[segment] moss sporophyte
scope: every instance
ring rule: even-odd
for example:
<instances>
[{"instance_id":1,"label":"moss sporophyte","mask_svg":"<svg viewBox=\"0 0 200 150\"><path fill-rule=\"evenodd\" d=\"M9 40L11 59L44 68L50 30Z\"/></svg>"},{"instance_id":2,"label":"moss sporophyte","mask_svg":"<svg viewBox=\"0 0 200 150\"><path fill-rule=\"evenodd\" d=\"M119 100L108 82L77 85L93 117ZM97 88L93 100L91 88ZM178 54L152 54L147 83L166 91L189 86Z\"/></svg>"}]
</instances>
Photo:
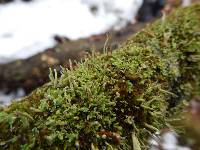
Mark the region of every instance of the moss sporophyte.
<instances>
[{"instance_id":1,"label":"moss sporophyte","mask_svg":"<svg viewBox=\"0 0 200 150\"><path fill-rule=\"evenodd\" d=\"M170 115L171 110L179 106L184 101L189 100L193 95L200 95L200 5L197 4L187 8L180 9L163 19L157 21L132 37L119 49L110 54L106 53L86 59L84 63L78 63L78 67L70 70L63 68L61 72L61 77L57 78L57 72L51 71L50 76L51 82L39 88L21 101L13 103L9 106L0 111L0 149L39 149L90 149L94 150L101 149L121 149L125 150L136 149L147 149L147 137L160 129L170 126L167 120Z\"/></svg>"}]
</instances>

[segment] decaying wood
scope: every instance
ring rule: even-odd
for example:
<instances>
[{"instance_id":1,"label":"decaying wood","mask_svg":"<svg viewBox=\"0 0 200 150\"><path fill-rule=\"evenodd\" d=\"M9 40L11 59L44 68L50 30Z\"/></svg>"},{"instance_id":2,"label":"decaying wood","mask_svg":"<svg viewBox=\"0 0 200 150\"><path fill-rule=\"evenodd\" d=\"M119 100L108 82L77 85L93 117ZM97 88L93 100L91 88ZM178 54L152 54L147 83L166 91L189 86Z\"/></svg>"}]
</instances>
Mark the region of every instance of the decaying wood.
<instances>
[{"instance_id":1,"label":"decaying wood","mask_svg":"<svg viewBox=\"0 0 200 150\"><path fill-rule=\"evenodd\" d=\"M0 64L0 90L5 89L10 91L15 90L20 87L25 89L26 93L30 92L37 87L45 83L49 80L48 75L49 74L48 69L50 68L54 68L58 70L60 69L60 66L67 67L69 66L69 58L74 62L74 60L79 61L89 54L93 50L101 52L105 45L105 42L107 38L107 33L102 35L94 36L88 38L75 41L70 41L65 38L59 37L55 37L55 39L59 43L53 48L51 48L42 53L36 55L27 59L23 60L19 60L6 64ZM135 32L142 28L145 24L138 24L136 25L129 25L125 28L119 31L114 31L110 32L109 37L110 37L106 46L110 50L117 48L121 44L131 35Z\"/></svg>"}]
</instances>

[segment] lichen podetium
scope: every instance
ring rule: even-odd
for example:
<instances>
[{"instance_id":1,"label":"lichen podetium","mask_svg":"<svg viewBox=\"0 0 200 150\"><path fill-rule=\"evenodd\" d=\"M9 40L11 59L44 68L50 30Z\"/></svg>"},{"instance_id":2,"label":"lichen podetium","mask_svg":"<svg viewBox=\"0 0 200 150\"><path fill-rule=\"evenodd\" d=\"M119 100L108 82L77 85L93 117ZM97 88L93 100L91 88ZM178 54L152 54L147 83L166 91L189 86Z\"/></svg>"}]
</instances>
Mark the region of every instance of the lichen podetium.
<instances>
[{"instance_id":1,"label":"lichen podetium","mask_svg":"<svg viewBox=\"0 0 200 150\"><path fill-rule=\"evenodd\" d=\"M0 149L39 149L91 149L95 150L100 149L119 149L128 150L133 148L142 149L147 149L147 137L151 134L160 129L168 126L166 120L170 109L175 107L184 100L189 100L192 96L200 94L200 9L200 5L197 4L187 8L177 10L169 16L164 17L146 28L132 37L119 49L110 54L105 53L97 56L93 55L82 63L77 63L78 67L74 69L62 69L60 78L57 77L57 73L51 71L50 76L51 82L39 88L19 102L14 102L9 106L0 111Z\"/></svg>"}]
</instances>

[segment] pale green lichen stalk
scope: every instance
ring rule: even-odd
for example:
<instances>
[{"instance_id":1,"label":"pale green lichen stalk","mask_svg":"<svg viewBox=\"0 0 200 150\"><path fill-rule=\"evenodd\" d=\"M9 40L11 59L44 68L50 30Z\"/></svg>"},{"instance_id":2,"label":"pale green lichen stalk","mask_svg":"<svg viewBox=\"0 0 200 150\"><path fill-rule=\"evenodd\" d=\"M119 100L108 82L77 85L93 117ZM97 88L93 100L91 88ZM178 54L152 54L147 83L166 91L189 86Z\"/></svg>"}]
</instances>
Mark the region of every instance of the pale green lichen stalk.
<instances>
[{"instance_id":1,"label":"pale green lichen stalk","mask_svg":"<svg viewBox=\"0 0 200 150\"><path fill-rule=\"evenodd\" d=\"M77 63L78 67L70 70L63 68L61 73L61 77L57 79L57 73L51 71L50 76L51 82L36 90L30 95L19 102L14 103L0 112L0 149L71 149L119 149L128 150L134 147L138 149L147 149L147 137L152 133L167 126L166 119L169 114L168 110L175 107L183 100L189 100L192 96L200 93L199 87L200 81L200 6L197 4L188 8L181 9L175 12L171 15L156 22L131 38L119 49L110 54L105 54L98 56L92 56L83 63Z\"/></svg>"}]
</instances>

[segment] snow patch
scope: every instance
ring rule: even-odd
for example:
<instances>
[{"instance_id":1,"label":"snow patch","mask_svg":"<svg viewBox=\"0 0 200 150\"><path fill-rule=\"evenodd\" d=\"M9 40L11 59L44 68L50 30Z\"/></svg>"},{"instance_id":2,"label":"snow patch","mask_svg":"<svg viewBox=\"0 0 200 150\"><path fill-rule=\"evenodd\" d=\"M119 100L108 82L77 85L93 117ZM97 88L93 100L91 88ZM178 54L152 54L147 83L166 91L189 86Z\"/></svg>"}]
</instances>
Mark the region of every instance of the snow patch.
<instances>
[{"instance_id":1,"label":"snow patch","mask_svg":"<svg viewBox=\"0 0 200 150\"><path fill-rule=\"evenodd\" d=\"M177 134L171 131L165 131L164 133L160 134L161 133L156 133L150 138L148 142L150 147L149 150L162 150L160 149L165 150L190 150L192 149L186 146L183 146L179 145L178 136Z\"/></svg>"},{"instance_id":2,"label":"snow patch","mask_svg":"<svg viewBox=\"0 0 200 150\"><path fill-rule=\"evenodd\" d=\"M17 89L17 91L9 93L7 93L4 91L0 91L0 106L7 106L11 103L11 99L13 101L17 101L21 99L19 98L25 96L25 91L24 90L20 88L21 89Z\"/></svg>"},{"instance_id":3,"label":"snow patch","mask_svg":"<svg viewBox=\"0 0 200 150\"><path fill-rule=\"evenodd\" d=\"M74 40L91 36L91 35L103 33L107 31L112 28L119 28L127 24L127 22L135 22L134 18L136 15L138 10L142 4L143 0L36 0L29 2L23 2L19 0L15 0L14 2L0 5L0 63L5 63L17 59L24 59L43 51L48 48L53 47L56 43L54 39L55 35L63 36L68 38Z\"/></svg>"}]
</instances>

